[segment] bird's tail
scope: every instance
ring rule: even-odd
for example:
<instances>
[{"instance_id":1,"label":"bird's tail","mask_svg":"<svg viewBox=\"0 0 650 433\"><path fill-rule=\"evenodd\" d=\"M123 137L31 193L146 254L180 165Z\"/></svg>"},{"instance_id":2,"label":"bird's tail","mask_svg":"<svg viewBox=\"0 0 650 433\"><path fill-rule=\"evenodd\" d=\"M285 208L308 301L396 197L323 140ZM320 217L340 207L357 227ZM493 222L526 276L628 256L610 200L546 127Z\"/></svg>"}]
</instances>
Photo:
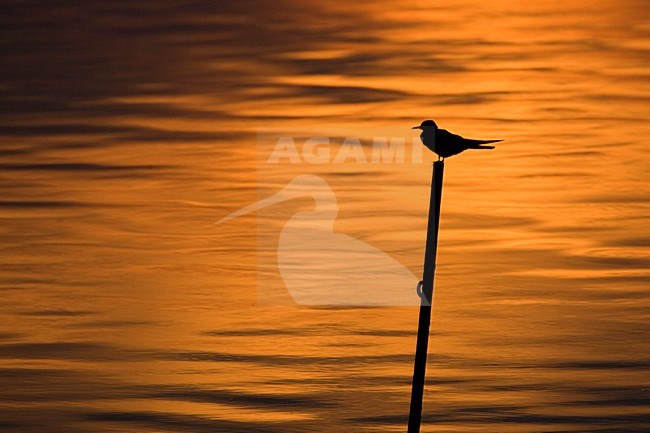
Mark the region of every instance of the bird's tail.
<instances>
[{"instance_id":1,"label":"bird's tail","mask_svg":"<svg viewBox=\"0 0 650 433\"><path fill-rule=\"evenodd\" d=\"M500 139L496 140L469 140L471 143L470 149L493 149L496 147L494 146L485 146L485 144L494 143L504 141Z\"/></svg>"}]
</instances>

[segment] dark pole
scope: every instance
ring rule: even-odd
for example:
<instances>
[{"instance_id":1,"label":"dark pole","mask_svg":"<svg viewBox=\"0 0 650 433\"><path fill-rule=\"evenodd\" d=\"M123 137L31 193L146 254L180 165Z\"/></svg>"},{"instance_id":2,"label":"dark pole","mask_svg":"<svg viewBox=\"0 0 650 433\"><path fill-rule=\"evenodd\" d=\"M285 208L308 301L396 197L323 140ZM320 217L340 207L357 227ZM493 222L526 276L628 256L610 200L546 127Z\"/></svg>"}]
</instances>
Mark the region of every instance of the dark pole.
<instances>
[{"instance_id":1,"label":"dark pole","mask_svg":"<svg viewBox=\"0 0 650 433\"><path fill-rule=\"evenodd\" d=\"M414 368L410 409L408 424L408 433L419 433L420 431L428 345L434 283L434 279L441 201L444 167L444 162L436 160L433 164L433 170L425 252L422 283L422 290Z\"/></svg>"}]
</instances>

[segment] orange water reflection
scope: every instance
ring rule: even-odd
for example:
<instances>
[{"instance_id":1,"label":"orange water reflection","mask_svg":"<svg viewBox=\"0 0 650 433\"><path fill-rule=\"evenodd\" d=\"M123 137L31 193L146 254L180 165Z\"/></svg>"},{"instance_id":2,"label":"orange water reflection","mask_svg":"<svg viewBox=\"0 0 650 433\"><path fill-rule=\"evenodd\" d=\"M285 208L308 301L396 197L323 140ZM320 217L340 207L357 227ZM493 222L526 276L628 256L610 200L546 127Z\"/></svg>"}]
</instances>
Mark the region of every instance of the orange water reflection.
<instances>
[{"instance_id":1,"label":"orange water reflection","mask_svg":"<svg viewBox=\"0 0 650 433\"><path fill-rule=\"evenodd\" d=\"M199 8L177 0L115 6L94 1L39 10L11 1L3 25L5 61L0 158L2 260L0 352L0 430L28 432L169 431L279 432L405 431L417 311L412 308L309 308L292 305L275 266L274 241L289 217L314 205L304 197L264 211L268 241L259 242L253 214L215 227L215 220L277 190L299 173L322 175L335 192L340 210L334 229L383 250L418 275L422 259L431 156L416 164L286 164L280 169L261 165L258 133L272 131L302 138L320 135L359 138L366 146L375 136L413 137L410 127L427 117L466 137L505 138L493 152L460 155L447 162L428 385L425 396L425 432L644 431L649 427L643 411L647 403L648 169L648 9L642 1L513 2L308 2L207 2Z\"/></svg>"}]
</instances>

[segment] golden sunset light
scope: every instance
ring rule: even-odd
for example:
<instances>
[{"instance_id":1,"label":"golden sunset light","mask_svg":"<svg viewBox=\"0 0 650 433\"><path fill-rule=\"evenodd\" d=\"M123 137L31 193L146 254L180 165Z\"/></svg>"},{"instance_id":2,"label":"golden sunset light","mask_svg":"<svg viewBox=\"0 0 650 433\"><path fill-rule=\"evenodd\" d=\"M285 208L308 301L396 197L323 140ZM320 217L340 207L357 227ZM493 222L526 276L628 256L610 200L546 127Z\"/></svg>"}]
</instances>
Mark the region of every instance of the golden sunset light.
<instances>
[{"instance_id":1,"label":"golden sunset light","mask_svg":"<svg viewBox=\"0 0 650 433\"><path fill-rule=\"evenodd\" d=\"M224 1L138 0L129 2L2 0L1 33L0 215L1 225L0 431L14 433L270 432L285 433L407 432L419 320L428 289L434 290L427 349L421 425L422 433L648 432L650 243L649 190L650 8L641 0L494 1ZM444 157L444 175L436 256L423 267L433 245L429 211L433 162Z\"/></svg>"}]
</instances>

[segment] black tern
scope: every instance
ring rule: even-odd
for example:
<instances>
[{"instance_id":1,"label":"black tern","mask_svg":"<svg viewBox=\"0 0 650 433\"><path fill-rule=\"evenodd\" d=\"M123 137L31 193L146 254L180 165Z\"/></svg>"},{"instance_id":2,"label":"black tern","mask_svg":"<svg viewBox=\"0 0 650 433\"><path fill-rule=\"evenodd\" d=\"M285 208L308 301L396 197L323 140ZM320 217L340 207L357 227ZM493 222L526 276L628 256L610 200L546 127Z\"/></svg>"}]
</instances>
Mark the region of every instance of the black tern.
<instances>
[{"instance_id":1,"label":"black tern","mask_svg":"<svg viewBox=\"0 0 650 433\"><path fill-rule=\"evenodd\" d=\"M500 142L504 140L483 140L467 139L443 129L438 128L436 124L433 120L424 120L421 125L413 127L412 129L421 129L420 139L424 145L439 156L439 160L458 154L468 149L494 149L496 146L485 146L485 144Z\"/></svg>"}]
</instances>

